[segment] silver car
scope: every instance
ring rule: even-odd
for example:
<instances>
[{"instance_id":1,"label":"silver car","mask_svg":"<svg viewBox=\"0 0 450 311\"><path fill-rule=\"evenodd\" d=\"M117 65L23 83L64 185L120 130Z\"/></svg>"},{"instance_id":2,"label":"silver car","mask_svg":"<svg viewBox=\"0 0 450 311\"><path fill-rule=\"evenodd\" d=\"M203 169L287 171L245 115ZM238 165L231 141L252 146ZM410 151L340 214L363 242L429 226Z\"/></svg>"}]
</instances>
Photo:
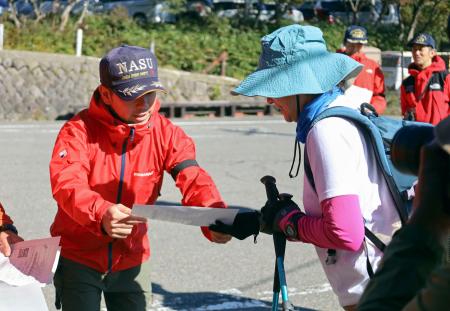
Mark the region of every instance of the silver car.
<instances>
[{"instance_id":1,"label":"silver car","mask_svg":"<svg viewBox=\"0 0 450 311\"><path fill-rule=\"evenodd\" d=\"M130 16L140 24L144 24L148 22L175 22L176 20L173 14L168 13L168 9L166 4L160 0L159 0L83 0L76 4L71 13L75 15L80 14L83 9L84 3L88 1L88 12L92 14L97 14L108 13L116 8L121 7L125 8ZM51 12L53 8L53 1L45 1L41 3L40 9L45 15ZM60 13L67 6L67 0L61 0L59 6Z\"/></svg>"},{"instance_id":2,"label":"silver car","mask_svg":"<svg viewBox=\"0 0 450 311\"><path fill-rule=\"evenodd\" d=\"M128 11L128 15L141 24L148 22L175 22L175 16L169 13L167 7L163 2L155 0L97 0L94 5L94 13L106 13L118 7L122 6Z\"/></svg>"}]
</instances>

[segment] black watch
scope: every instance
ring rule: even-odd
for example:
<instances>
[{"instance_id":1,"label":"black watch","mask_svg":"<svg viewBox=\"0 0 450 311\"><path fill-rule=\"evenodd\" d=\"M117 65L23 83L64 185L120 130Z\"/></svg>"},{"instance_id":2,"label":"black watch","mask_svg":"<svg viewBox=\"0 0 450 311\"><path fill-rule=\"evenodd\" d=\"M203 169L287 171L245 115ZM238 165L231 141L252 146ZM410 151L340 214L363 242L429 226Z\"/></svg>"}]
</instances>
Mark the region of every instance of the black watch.
<instances>
[{"instance_id":1,"label":"black watch","mask_svg":"<svg viewBox=\"0 0 450 311\"><path fill-rule=\"evenodd\" d=\"M16 235L18 234L18 230L16 228L13 224L3 224L5 225L0 225L0 232L9 231L10 231L16 234Z\"/></svg>"}]
</instances>

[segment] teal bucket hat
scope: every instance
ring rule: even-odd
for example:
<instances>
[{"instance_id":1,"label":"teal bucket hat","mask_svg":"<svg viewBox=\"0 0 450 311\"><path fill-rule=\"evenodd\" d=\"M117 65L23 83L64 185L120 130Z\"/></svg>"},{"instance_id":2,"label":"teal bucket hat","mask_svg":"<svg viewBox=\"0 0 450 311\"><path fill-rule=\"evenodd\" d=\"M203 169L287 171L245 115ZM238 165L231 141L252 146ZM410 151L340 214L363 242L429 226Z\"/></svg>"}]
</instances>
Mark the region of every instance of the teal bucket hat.
<instances>
[{"instance_id":1,"label":"teal bucket hat","mask_svg":"<svg viewBox=\"0 0 450 311\"><path fill-rule=\"evenodd\" d=\"M280 28L261 39L262 50L257 70L248 76L232 91L232 95L259 96L277 98L299 94L320 94L329 91L340 82L354 77L361 71L362 65L344 54L328 52L320 29L312 26L303 26L296 24Z\"/></svg>"}]
</instances>

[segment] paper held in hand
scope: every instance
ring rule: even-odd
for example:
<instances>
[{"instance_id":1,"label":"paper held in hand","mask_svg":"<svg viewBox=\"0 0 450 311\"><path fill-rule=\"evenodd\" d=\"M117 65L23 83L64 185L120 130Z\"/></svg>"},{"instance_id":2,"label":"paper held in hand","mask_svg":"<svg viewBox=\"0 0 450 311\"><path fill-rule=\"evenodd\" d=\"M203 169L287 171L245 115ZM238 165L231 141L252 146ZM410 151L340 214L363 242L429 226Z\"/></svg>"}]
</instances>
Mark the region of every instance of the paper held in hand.
<instances>
[{"instance_id":1,"label":"paper held in hand","mask_svg":"<svg viewBox=\"0 0 450 311\"><path fill-rule=\"evenodd\" d=\"M226 224L232 224L239 210L238 209L224 208L215 208L191 206L158 205L140 205L134 204L132 210L132 214L136 216L145 217L151 220L158 220L196 226L208 226L215 223L216 220L219 220Z\"/></svg>"},{"instance_id":2,"label":"paper held in hand","mask_svg":"<svg viewBox=\"0 0 450 311\"><path fill-rule=\"evenodd\" d=\"M51 237L42 239L28 240L12 244L12 252L10 257L5 257L0 254L0 281L13 286L20 286L34 283L43 286L52 282L53 274L56 269L59 257L60 245L59 247L60 237Z\"/></svg>"}]
</instances>

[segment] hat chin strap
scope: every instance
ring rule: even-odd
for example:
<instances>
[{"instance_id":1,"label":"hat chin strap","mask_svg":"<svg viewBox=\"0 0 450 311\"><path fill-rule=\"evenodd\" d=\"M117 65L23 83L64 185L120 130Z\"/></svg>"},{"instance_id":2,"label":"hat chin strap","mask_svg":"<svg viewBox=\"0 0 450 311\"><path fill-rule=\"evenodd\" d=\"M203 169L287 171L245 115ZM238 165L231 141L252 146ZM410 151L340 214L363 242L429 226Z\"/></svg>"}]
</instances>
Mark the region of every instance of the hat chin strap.
<instances>
[{"instance_id":1,"label":"hat chin strap","mask_svg":"<svg viewBox=\"0 0 450 311\"><path fill-rule=\"evenodd\" d=\"M292 161L291 167L289 171L289 176L290 178L294 178L298 176L301 163L301 151L300 142L295 137L294 146L294 155ZM297 118L297 121L300 113L300 99L299 95L296 95ZM297 167L296 172L297 173L293 174L293 169L296 161L297 153L297 149L299 158Z\"/></svg>"}]
</instances>

